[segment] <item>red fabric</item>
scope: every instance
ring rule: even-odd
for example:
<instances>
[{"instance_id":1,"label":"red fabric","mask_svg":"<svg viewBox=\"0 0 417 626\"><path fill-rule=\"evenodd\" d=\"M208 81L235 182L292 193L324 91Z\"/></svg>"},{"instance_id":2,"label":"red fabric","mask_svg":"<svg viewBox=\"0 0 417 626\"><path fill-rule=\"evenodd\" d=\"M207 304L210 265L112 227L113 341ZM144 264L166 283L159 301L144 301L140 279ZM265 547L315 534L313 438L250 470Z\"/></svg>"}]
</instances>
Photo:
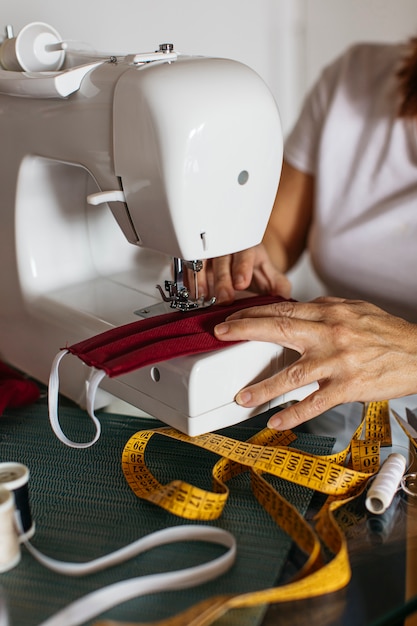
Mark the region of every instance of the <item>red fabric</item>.
<instances>
[{"instance_id":1,"label":"red fabric","mask_svg":"<svg viewBox=\"0 0 417 626\"><path fill-rule=\"evenodd\" d=\"M6 407L18 407L33 403L39 398L40 392L38 386L33 382L23 377L19 372L0 362L0 415L3 413Z\"/></svg>"},{"instance_id":2,"label":"red fabric","mask_svg":"<svg viewBox=\"0 0 417 626\"><path fill-rule=\"evenodd\" d=\"M237 342L223 342L215 338L213 330L215 326L225 320L228 315L245 308L283 301L283 298L275 296L258 296L239 300L228 306L216 305L203 309L196 309L187 313L175 312L146 319L115 328L68 347L68 351L77 356L88 365L105 371L109 377L119 376L144 366L181 356L185 356L220 349Z\"/></svg>"}]
</instances>

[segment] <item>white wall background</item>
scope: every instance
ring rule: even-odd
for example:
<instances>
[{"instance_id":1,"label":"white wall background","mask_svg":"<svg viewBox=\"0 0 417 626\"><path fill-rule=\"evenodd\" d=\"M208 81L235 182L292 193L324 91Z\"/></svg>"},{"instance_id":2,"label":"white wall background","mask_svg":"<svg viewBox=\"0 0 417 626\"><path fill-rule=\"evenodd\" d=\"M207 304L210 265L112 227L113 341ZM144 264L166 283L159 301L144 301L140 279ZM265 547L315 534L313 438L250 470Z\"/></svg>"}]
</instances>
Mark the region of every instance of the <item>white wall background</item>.
<instances>
[{"instance_id":1,"label":"white wall background","mask_svg":"<svg viewBox=\"0 0 417 626\"><path fill-rule=\"evenodd\" d=\"M303 94L320 70L322 66L352 42L360 40L380 40L393 41L417 34L417 0L248 0L132 0L68 0L64 3L56 0L0 0L0 38L7 24L12 24L16 33L25 24L32 21L44 21L55 27L65 40L74 40L90 44L95 49L111 52L136 52L154 50L160 42L172 41L178 50L189 53L230 57L244 62L260 73L272 90L280 108L285 131L293 123Z\"/></svg>"},{"instance_id":2,"label":"white wall background","mask_svg":"<svg viewBox=\"0 0 417 626\"><path fill-rule=\"evenodd\" d=\"M90 44L93 48L111 53L152 51L162 42L173 42L177 50L187 53L229 57L242 61L257 71L271 88L280 109L285 134L289 130L297 115L303 95L323 66L350 43L361 40L379 40L392 41L407 38L417 33L417 0L241 0L119 0L111 2L107 0L0 0L0 38L7 24L13 25L15 33L26 24L33 21L44 21L54 26L65 40L74 40ZM295 297L310 297L318 288L303 263L301 269L293 274L296 285Z\"/></svg>"}]
</instances>

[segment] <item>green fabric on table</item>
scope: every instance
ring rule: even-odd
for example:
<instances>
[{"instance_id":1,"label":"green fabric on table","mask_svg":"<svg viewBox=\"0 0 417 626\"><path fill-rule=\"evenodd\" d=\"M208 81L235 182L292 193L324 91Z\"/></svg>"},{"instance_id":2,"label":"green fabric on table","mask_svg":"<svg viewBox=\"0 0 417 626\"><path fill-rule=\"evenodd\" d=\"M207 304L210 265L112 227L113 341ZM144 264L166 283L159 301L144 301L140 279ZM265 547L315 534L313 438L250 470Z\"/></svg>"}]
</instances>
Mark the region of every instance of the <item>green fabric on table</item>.
<instances>
[{"instance_id":1,"label":"green fabric on table","mask_svg":"<svg viewBox=\"0 0 417 626\"><path fill-rule=\"evenodd\" d=\"M68 448L57 439L50 428L46 406L39 404L25 409L7 410L0 420L0 461L14 461L26 464L30 471L29 487L32 515L37 525L32 544L50 557L68 561L87 561L115 550L151 532L168 526L190 523L136 497L126 482L121 467L121 453L128 439L137 431L160 426L161 422L140 418L101 413L102 433L100 440L91 448L83 450ZM241 593L273 586L281 572L291 546L291 541L258 504L250 490L247 473L230 481L231 494L222 517L212 524L231 531L237 538L238 556L235 566L219 579L188 590L154 594L132 600L105 613L106 618L134 621L153 621L170 616L207 597L227 593ZM221 548L200 543L170 545L158 548L103 572L80 578L73 578L52 573L36 562L23 547L21 563L12 570L0 575L0 585L4 589L9 607L11 626L35 626L74 600L94 590L123 579L175 569L180 569L209 560L220 554ZM211 468L218 457L193 446L177 442L161 436L154 436L149 445L148 466L160 482L181 478L204 488L211 488ZM62 427L69 437L82 441L91 438L92 426L85 412L72 406L61 406L60 411ZM305 514L313 491L277 479L272 479L283 495ZM261 623L264 608L257 608L232 612L218 621L219 625L256 626ZM329 454L335 440L301 433L293 446L318 454ZM256 429L240 425L221 431L231 437L244 440L255 433Z\"/></svg>"}]
</instances>

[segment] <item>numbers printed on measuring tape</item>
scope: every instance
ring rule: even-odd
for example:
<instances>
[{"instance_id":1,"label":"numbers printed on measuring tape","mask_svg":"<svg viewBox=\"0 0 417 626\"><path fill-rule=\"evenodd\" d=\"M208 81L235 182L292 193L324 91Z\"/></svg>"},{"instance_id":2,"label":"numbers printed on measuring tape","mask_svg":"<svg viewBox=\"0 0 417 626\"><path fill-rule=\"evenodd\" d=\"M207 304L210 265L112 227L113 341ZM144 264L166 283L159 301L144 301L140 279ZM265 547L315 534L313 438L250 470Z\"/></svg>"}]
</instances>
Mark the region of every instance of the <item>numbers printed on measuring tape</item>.
<instances>
[{"instance_id":1,"label":"numbers printed on measuring tape","mask_svg":"<svg viewBox=\"0 0 417 626\"><path fill-rule=\"evenodd\" d=\"M380 441L358 440L352 440L351 447L352 467L357 470L368 473L373 473L377 471L379 467L380 455Z\"/></svg>"},{"instance_id":2,"label":"numbers printed on measuring tape","mask_svg":"<svg viewBox=\"0 0 417 626\"><path fill-rule=\"evenodd\" d=\"M229 489L226 483L240 473L250 471L253 494L279 526L284 529L307 555L307 559L296 581L276 588L235 596L216 597L202 603L212 608L211 621L205 616L199 620L197 606L180 616L158 622L159 626L175 626L188 623L186 615L197 615L195 626L206 626L231 608L255 605L264 602L273 602L310 597L338 590L350 581L350 569L345 537L332 512L360 494L365 487L370 476L379 469L379 445L390 445L391 439L388 402L373 402L365 406L363 420L353 435L351 443L346 450L327 457L312 455L290 447L297 436L291 431L277 432L265 429L247 441L240 441L215 433L191 437L168 427L138 432L128 441L123 452L122 465L127 482L137 496L156 504L176 515L195 520L214 520L220 516L227 501ZM212 471L213 491L203 490L178 479L162 486L152 474L145 462L145 452L150 439L155 435L168 437L185 444L194 445L220 456ZM329 495L326 502L316 517L315 529L267 481L268 474ZM321 541L335 554L328 562L322 563ZM365 439L359 438L365 429Z\"/></svg>"},{"instance_id":3,"label":"numbers printed on measuring tape","mask_svg":"<svg viewBox=\"0 0 417 626\"><path fill-rule=\"evenodd\" d=\"M381 401L379 402L370 402L365 407L365 439L371 441L380 441L382 446L392 446L392 440L389 411L389 405L388 401Z\"/></svg>"}]
</instances>

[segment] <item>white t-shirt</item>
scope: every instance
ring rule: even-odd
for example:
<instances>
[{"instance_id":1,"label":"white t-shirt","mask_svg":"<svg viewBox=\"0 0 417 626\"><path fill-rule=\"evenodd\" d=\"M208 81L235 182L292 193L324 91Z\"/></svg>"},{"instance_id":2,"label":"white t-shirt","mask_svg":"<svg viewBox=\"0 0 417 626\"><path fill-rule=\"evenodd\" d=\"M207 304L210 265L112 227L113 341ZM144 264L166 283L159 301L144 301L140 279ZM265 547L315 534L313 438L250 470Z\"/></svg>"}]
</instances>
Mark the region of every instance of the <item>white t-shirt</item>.
<instances>
[{"instance_id":1,"label":"white t-shirt","mask_svg":"<svg viewBox=\"0 0 417 626\"><path fill-rule=\"evenodd\" d=\"M343 297L364 299L373 302L390 312L417 322L417 120L401 119L397 116L399 93L396 73L406 50L404 45L361 44L354 46L327 68L307 98L299 119L286 143L285 158L295 168L315 175L315 211L308 245L313 266L329 293Z\"/></svg>"}]
</instances>

